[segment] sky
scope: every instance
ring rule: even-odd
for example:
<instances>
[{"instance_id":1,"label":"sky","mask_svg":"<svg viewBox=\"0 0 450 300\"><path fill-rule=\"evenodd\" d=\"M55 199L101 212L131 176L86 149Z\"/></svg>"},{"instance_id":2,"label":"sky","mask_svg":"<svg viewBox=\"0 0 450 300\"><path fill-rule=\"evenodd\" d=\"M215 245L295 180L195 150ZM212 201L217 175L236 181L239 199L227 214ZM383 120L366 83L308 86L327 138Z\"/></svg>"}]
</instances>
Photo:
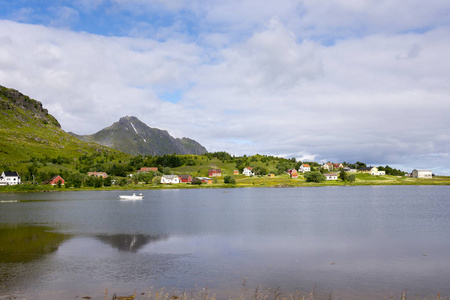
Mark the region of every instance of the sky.
<instances>
[{"instance_id":1,"label":"sky","mask_svg":"<svg viewBox=\"0 0 450 300\"><path fill-rule=\"evenodd\" d=\"M0 85L15 89L41 102L60 122L63 130L80 134L92 134L112 124L125 116L135 116L151 127L167 130L174 137L190 137L211 151L226 151L233 155L271 155L317 162L364 162L369 165L395 167L409 172L413 169L431 169L435 174L450 175L450 4L449 0L226 0L0 0Z\"/></svg>"}]
</instances>

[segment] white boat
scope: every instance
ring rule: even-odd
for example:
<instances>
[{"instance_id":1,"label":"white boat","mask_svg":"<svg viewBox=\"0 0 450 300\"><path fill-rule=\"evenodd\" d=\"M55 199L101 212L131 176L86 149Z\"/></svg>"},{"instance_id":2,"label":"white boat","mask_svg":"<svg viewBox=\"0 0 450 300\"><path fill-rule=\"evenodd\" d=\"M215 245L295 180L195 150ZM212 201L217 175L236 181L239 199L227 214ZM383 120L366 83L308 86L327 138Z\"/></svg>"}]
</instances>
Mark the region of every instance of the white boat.
<instances>
[{"instance_id":1,"label":"white boat","mask_svg":"<svg viewBox=\"0 0 450 300\"><path fill-rule=\"evenodd\" d=\"M121 200L142 200L144 197L141 192L139 195L136 195L134 192L133 195L120 195L119 198Z\"/></svg>"}]
</instances>

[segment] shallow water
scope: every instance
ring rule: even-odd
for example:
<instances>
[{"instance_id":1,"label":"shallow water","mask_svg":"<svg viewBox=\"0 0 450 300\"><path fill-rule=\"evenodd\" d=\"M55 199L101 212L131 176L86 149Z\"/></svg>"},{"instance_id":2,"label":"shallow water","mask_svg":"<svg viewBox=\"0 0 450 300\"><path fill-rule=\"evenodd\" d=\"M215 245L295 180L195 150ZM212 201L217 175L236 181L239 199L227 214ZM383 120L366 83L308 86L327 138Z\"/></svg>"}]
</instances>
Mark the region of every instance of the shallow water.
<instances>
[{"instance_id":1,"label":"shallow water","mask_svg":"<svg viewBox=\"0 0 450 300\"><path fill-rule=\"evenodd\" d=\"M327 296L331 293L337 298L353 299L399 295L405 288L410 295L450 295L450 207L449 186L371 186L365 187L276 188L143 191L145 198L140 201L118 201L118 195L124 193L111 191L11 194L0 194L0 296L13 295L28 299L69 298L88 296L103 299L105 288L112 293L125 294L146 292L150 287L183 290L191 290L207 287L212 294L237 296L245 290L249 292L259 287L263 289L276 289L288 293L300 290L310 292L316 284L316 291Z\"/></svg>"}]
</instances>

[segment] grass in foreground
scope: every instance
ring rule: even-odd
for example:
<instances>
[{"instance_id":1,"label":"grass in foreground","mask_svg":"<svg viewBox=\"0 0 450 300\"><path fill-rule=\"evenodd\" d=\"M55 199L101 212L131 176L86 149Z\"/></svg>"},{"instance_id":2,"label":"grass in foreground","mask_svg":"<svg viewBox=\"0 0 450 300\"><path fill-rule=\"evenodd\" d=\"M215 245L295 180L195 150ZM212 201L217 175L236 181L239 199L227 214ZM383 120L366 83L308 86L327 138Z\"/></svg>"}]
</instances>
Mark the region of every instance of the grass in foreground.
<instances>
[{"instance_id":1,"label":"grass in foreground","mask_svg":"<svg viewBox=\"0 0 450 300\"><path fill-rule=\"evenodd\" d=\"M170 300L174 299L183 300L214 300L218 299L239 300L243 300L247 299L256 300L270 299L279 300L317 300L348 299L365 299L402 300L412 299L419 300L430 300L434 299L439 300L449 300L450 296L441 296L439 292L437 295L430 295L426 296L419 293L413 295L408 295L406 290L387 296L363 295L352 295L348 294L336 295L332 293L320 292L317 291L315 286L311 292L302 292L298 291L293 293L283 293L279 288L275 289L261 289L257 287L253 290L248 290L244 285L237 296L221 296L214 294L206 288L204 288L198 291L178 292L176 290L156 289L152 289L144 293L136 293L136 291L132 294L124 296L120 296L115 293L111 296L105 289L105 300L109 299L116 300ZM90 297L82 297L85 299L90 299Z\"/></svg>"}]
</instances>

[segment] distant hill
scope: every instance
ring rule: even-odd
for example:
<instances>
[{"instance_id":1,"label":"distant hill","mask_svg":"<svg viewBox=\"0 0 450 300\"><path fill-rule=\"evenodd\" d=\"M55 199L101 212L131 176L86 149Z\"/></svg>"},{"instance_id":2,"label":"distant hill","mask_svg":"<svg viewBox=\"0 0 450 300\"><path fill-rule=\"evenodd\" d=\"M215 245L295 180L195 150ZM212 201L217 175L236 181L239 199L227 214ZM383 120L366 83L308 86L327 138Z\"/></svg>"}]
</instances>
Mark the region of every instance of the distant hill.
<instances>
[{"instance_id":1,"label":"distant hill","mask_svg":"<svg viewBox=\"0 0 450 300\"><path fill-rule=\"evenodd\" d=\"M58 121L47 110L43 108L42 103L27 96L16 90L0 86L0 167L23 162L27 162L33 157L38 158L46 156L51 158L59 156L69 158L78 157L85 154L119 152L97 144L83 142L62 130Z\"/></svg>"},{"instance_id":2,"label":"distant hill","mask_svg":"<svg viewBox=\"0 0 450 300\"><path fill-rule=\"evenodd\" d=\"M93 142L133 155L147 155L182 154L195 154L199 155L207 152L207 149L194 140L187 138L174 138L165 130L161 130L156 128L152 128L148 126L135 117L126 116L122 118L117 122L108 127L103 129L96 133L91 135L81 135L71 134L80 139L87 142Z\"/></svg>"}]
</instances>

